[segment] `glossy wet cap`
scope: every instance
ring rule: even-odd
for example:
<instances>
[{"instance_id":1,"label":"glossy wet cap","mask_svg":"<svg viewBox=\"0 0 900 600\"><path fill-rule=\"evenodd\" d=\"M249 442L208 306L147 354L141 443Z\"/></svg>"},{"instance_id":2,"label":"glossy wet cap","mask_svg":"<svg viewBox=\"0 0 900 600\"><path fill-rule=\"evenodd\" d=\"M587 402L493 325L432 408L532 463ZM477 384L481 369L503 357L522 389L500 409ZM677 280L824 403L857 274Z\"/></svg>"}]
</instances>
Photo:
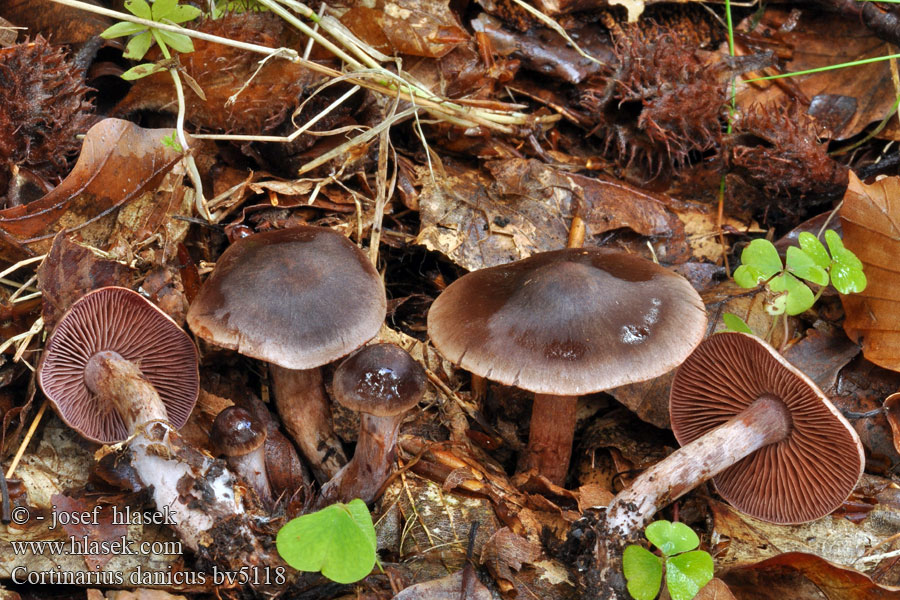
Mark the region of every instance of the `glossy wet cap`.
<instances>
[{"instance_id":1,"label":"glossy wet cap","mask_svg":"<svg viewBox=\"0 0 900 600\"><path fill-rule=\"evenodd\" d=\"M811 380L785 360L769 345L753 335L729 332L714 335L700 345L677 370L671 390L670 413L673 431L680 444L687 444L741 412L763 394L770 394L780 399L790 412L791 430L786 439L761 448L715 477L714 482L720 494L738 509L752 516L774 523L793 524L810 521L826 515L837 509L853 490L864 469L864 452L856 432Z\"/></svg>"},{"instance_id":2,"label":"glossy wet cap","mask_svg":"<svg viewBox=\"0 0 900 600\"><path fill-rule=\"evenodd\" d=\"M705 309L699 296L686 279L652 262L636 256L599 248L577 248L543 253L515 262L472 272L451 283L433 303L427 317L428 336L442 355L466 370L491 380L543 394L582 395L656 377L676 367L702 339L706 325Z\"/></svg>"},{"instance_id":3,"label":"glossy wet cap","mask_svg":"<svg viewBox=\"0 0 900 600\"><path fill-rule=\"evenodd\" d=\"M424 395L426 380L424 369L406 351L392 344L374 344L364 348L341 363L334 373L333 389L336 400L344 406L353 410L379 416L391 416L402 413L417 405Z\"/></svg>"},{"instance_id":4,"label":"glossy wet cap","mask_svg":"<svg viewBox=\"0 0 900 600\"><path fill-rule=\"evenodd\" d=\"M125 440L129 434L127 427L113 407L97 398L87 387L84 375L85 367L92 356L101 351L114 351L137 366L155 388L165 406L170 423L178 429L185 424L196 402L199 391L198 359L196 348L188 335L161 310L137 293L125 288L107 287L90 292L73 304L59 322L46 344L38 375L39 384L63 421L88 439L102 443L112 443Z\"/></svg>"},{"instance_id":5,"label":"glossy wet cap","mask_svg":"<svg viewBox=\"0 0 900 600\"><path fill-rule=\"evenodd\" d=\"M204 284L191 306L187 316L188 325L196 335L214 344L290 369L309 369L329 363L351 352L376 335L386 315L386 297L381 279L366 256L347 238L327 228L305 226L261 233L235 241L221 256L214 271Z\"/></svg>"},{"instance_id":6,"label":"glossy wet cap","mask_svg":"<svg viewBox=\"0 0 900 600\"><path fill-rule=\"evenodd\" d=\"M264 444L267 436L265 426L253 419L252 415L245 409L235 406L231 406L222 410L217 416L213 423L210 433L211 441L219 453L228 456L242 456L255 450Z\"/></svg>"}]
</instances>

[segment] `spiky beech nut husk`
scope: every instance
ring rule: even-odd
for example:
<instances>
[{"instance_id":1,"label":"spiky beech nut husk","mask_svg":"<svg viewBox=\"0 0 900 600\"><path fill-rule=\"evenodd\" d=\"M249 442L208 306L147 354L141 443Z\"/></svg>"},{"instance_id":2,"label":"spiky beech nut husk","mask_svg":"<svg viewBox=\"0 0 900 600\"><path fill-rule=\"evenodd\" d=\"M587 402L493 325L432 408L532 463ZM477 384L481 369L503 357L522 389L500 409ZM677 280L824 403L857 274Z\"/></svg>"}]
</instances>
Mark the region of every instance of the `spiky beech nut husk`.
<instances>
[{"instance_id":1,"label":"spiky beech nut husk","mask_svg":"<svg viewBox=\"0 0 900 600\"><path fill-rule=\"evenodd\" d=\"M753 105L743 110L734 122L733 132L728 141L727 159L729 172L761 192L755 195L741 194L751 210L764 213L769 222L802 216L811 207L830 203L843 197L848 184L848 168L828 156L826 144L820 141L820 130L814 117L808 114L798 102L787 105Z\"/></svg>"},{"instance_id":2,"label":"spiky beech nut husk","mask_svg":"<svg viewBox=\"0 0 900 600\"><path fill-rule=\"evenodd\" d=\"M579 99L580 106L588 111L597 123L591 133L603 140L604 152L612 156L624 167L637 166L651 176L657 176L666 167L677 169L687 165L692 153L701 153L718 149L720 145L726 87L723 81L723 68L710 62L701 51L687 43L681 36L661 27L643 28L633 26L625 29L614 45L619 64L588 81Z\"/></svg>"},{"instance_id":3,"label":"spiky beech nut husk","mask_svg":"<svg viewBox=\"0 0 900 600\"><path fill-rule=\"evenodd\" d=\"M92 103L85 97L89 90L84 84L84 72L73 65L63 50L51 44L40 35L32 41L28 41L0 50L0 160L9 164L23 165L47 179L61 178L67 171L68 159L80 149L81 143L76 136L87 131L93 121Z\"/></svg>"}]
</instances>

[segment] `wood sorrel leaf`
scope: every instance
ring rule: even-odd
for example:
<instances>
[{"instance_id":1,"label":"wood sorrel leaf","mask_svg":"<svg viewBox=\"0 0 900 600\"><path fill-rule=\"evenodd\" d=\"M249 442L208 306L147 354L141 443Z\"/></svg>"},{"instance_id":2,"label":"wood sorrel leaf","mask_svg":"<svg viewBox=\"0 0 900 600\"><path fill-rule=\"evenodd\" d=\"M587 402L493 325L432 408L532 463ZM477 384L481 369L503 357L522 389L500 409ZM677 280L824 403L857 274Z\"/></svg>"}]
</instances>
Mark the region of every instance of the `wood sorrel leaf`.
<instances>
[{"instance_id":1,"label":"wood sorrel leaf","mask_svg":"<svg viewBox=\"0 0 900 600\"><path fill-rule=\"evenodd\" d=\"M742 264L734 273L735 282L742 287L751 288L770 278L783 270L782 262L773 244L766 240L758 239L752 241L743 251L741 257Z\"/></svg>"},{"instance_id":2,"label":"wood sorrel leaf","mask_svg":"<svg viewBox=\"0 0 900 600\"><path fill-rule=\"evenodd\" d=\"M662 559L641 546L632 545L625 548L623 555L623 571L626 578L628 593L636 600L653 600L659 592L662 579Z\"/></svg>"},{"instance_id":3,"label":"wood sorrel leaf","mask_svg":"<svg viewBox=\"0 0 900 600\"><path fill-rule=\"evenodd\" d=\"M770 281L768 286L771 291L776 292L786 292L785 311L788 315L796 315L806 311L814 304L814 295L808 286L789 273L785 273L775 278Z\"/></svg>"},{"instance_id":4,"label":"wood sorrel leaf","mask_svg":"<svg viewBox=\"0 0 900 600\"><path fill-rule=\"evenodd\" d=\"M798 277L822 286L828 285L829 280L829 276L825 268L819 266L813 258L800 248L792 246L787 248L786 257L786 268L793 274Z\"/></svg>"},{"instance_id":5,"label":"wood sorrel leaf","mask_svg":"<svg viewBox=\"0 0 900 600\"><path fill-rule=\"evenodd\" d=\"M713 560L707 552L697 550L666 559L666 579L668 590L672 600L692 600L700 590L712 579L714 570Z\"/></svg>"},{"instance_id":6,"label":"wood sorrel leaf","mask_svg":"<svg viewBox=\"0 0 900 600\"><path fill-rule=\"evenodd\" d=\"M673 523L666 520L659 520L648 525L645 530L646 538L664 553L667 557L694 549L699 546L699 539L696 533L689 527L683 523L677 522Z\"/></svg>"},{"instance_id":7,"label":"wood sorrel leaf","mask_svg":"<svg viewBox=\"0 0 900 600\"><path fill-rule=\"evenodd\" d=\"M831 259L824 245L820 242L816 236L808 232L801 232L798 237L798 241L801 249L814 261L816 265L826 270L831 265Z\"/></svg>"},{"instance_id":8,"label":"wood sorrel leaf","mask_svg":"<svg viewBox=\"0 0 900 600\"><path fill-rule=\"evenodd\" d=\"M744 333L755 334L750 327L742 318L735 314L727 312L722 315L723 321L728 331L742 332Z\"/></svg>"},{"instance_id":9,"label":"wood sorrel leaf","mask_svg":"<svg viewBox=\"0 0 900 600\"><path fill-rule=\"evenodd\" d=\"M370 513L362 500L356 499L347 504L337 503L321 510L293 519L280 529L276 538L276 546L279 554L293 568L303 571L321 571L322 575L338 583L350 583L360 580L370 573L376 561L376 543L375 532Z\"/></svg>"}]
</instances>

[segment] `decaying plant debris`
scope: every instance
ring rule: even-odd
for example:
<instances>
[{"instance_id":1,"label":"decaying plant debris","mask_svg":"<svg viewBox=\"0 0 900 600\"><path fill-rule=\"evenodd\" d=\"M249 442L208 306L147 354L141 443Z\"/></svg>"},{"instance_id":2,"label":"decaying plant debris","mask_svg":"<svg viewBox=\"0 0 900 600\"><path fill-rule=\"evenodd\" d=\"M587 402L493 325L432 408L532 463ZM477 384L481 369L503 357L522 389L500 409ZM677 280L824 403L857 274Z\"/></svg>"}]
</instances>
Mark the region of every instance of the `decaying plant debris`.
<instances>
[{"instance_id":1,"label":"decaying plant debris","mask_svg":"<svg viewBox=\"0 0 900 600\"><path fill-rule=\"evenodd\" d=\"M534 598L628 598L620 555L652 516L689 524L715 559L715 577L697 598L841 600L900 597L900 416L896 407L900 384L900 204L896 68L884 60L775 80L763 78L892 54L899 11L887 4L830 2L730 7L656 2L379 0L305 4L291 0L190 1L205 14L183 24L194 48L154 45L141 60L162 69L131 83L119 77L137 64L122 55L129 38L99 37L118 20L134 20L121 1L9 0L0 6L0 476L0 598ZM763 349L823 399L840 426L803 429L807 437L838 431L852 458L826 508L780 515L763 500L735 498L731 468L707 485L711 465L691 463L690 483L672 469L697 452L672 454L685 435L683 399L669 400L673 382L701 386L725 361L704 342L701 374L676 375L674 369L701 342L705 306L707 340L733 312L770 343ZM812 309L772 319L777 293L739 287L731 277L751 239L771 239L783 258L808 232L818 236L835 229L863 264L869 287L855 295L819 288ZM151 359L127 358L106 343L61 342L72 304L108 289L137 299L180 335L192 381L190 417L161 407L169 384ZM375 517L380 568L353 585L290 569L276 551L276 532L293 517L362 495ZM621 346L616 359L594 360L591 372L613 369L612 384L552 386L588 348L576 336L600 327ZM606 297L607 311L585 318L601 291L580 261L615 255L601 269L638 286L637 297ZM104 404L67 412L62 398L80 384L115 401L125 421L115 437L106 436L112 414ZM59 347L90 349L85 374L51 382ZM540 255L478 276L500 273L475 306L463 275ZM629 352L655 331L661 318L669 324L661 354ZM690 314L663 305L660 277L678 283ZM814 477L783 467L778 488L810 490ZM789 445L795 416L776 413L777 433L760 442ZM758 396L768 408L791 404L756 388L735 410L732 426ZM117 523L113 514L164 514L181 511L181 524L140 517ZM105 417L103 432L81 430L86 411ZM121 334L128 343L154 334L139 324ZM482 370L477 343L501 349ZM96 553L73 547L73 540L103 542ZM531 264L545 265L538 275L509 277ZM181 36L170 18L158 28ZM499 305L500 287L514 308Z\"/></svg>"}]
</instances>

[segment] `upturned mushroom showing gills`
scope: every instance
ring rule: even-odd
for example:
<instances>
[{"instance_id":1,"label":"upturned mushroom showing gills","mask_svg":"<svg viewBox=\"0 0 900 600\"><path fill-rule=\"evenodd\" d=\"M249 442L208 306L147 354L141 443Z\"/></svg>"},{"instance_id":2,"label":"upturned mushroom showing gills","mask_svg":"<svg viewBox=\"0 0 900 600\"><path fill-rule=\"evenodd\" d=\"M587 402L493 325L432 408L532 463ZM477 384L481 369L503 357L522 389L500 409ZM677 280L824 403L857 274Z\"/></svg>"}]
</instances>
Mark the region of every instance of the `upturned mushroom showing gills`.
<instances>
[{"instance_id":1,"label":"upturned mushroom showing gills","mask_svg":"<svg viewBox=\"0 0 900 600\"><path fill-rule=\"evenodd\" d=\"M187 320L192 332L209 342L270 363L270 373L277 407L285 427L309 462L317 479L323 483L333 477L346 461L341 445L333 433L330 409L319 368L352 352L376 335L386 315L386 297L381 278L363 253L345 237L328 228L302 226L294 228L261 233L236 241L222 255L189 309Z\"/></svg>"},{"instance_id":2,"label":"upturned mushroom showing gills","mask_svg":"<svg viewBox=\"0 0 900 600\"><path fill-rule=\"evenodd\" d=\"M124 288L108 287L93 291L74 303L60 321L46 344L38 375L39 384L62 419L85 438L104 443L126 441L133 468L150 493L158 509L174 512L173 526L186 546L228 569L269 561L241 504L235 501L233 476L220 464L184 443L176 430L188 417L198 396L199 382L196 349L187 334L163 312L135 292ZM241 551L223 557L215 546L223 534Z\"/></svg>"},{"instance_id":3,"label":"upturned mushroom showing gills","mask_svg":"<svg viewBox=\"0 0 900 600\"><path fill-rule=\"evenodd\" d=\"M538 254L516 262L471 272L450 284L434 302L426 318L429 337L442 356L475 374L504 384L535 392L528 445L519 463L519 471L535 470L557 484L565 483L576 423L577 396L657 377L677 366L702 339L706 324L705 308L698 294L684 278L644 258L600 248L574 248Z\"/></svg>"},{"instance_id":4,"label":"upturned mushroom showing gills","mask_svg":"<svg viewBox=\"0 0 900 600\"><path fill-rule=\"evenodd\" d=\"M711 336L678 368L670 393L670 415L675 436L684 446L643 473L610 503L605 523L610 532L626 537L635 533L662 507L712 477L720 494L742 512L773 523L796 524L820 518L835 510L851 493L864 469L864 451L855 431L810 379L782 358L772 347L753 335L729 332Z\"/></svg>"},{"instance_id":5,"label":"upturned mushroom showing gills","mask_svg":"<svg viewBox=\"0 0 900 600\"><path fill-rule=\"evenodd\" d=\"M371 502L390 475L395 457L398 432L406 412L418 404L424 395L426 379L424 369L404 350L391 344L374 344L366 347L344 361L335 371L333 392L337 402L346 407L361 413L360 429L356 448L352 459L338 474L323 487L317 503L320 507L337 502L346 502L359 497L367 503Z\"/></svg>"}]
</instances>

